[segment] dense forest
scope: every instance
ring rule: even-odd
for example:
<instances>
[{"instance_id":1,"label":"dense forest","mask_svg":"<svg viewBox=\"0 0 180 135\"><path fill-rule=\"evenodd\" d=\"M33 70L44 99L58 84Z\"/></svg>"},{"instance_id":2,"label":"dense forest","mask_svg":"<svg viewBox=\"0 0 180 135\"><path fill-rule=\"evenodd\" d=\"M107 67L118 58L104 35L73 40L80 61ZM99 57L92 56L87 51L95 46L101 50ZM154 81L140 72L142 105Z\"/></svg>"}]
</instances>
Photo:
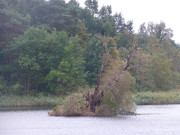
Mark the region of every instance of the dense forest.
<instances>
[{"instance_id":1,"label":"dense forest","mask_svg":"<svg viewBox=\"0 0 180 135\"><path fill-rule=\"evenodd\" d=\"M176 87L180 82L180 47L172 40L173 32L169 27L168 29L163 21L158 24L151 22L147 24L143 23L139 28L138 34L133 31L133 21L125 21L121 13L112 14L112 7L108 5L99 8L97 0L85 0L85 8L80 7L80 4L75 0L71 0L67 3L63 0L51 0L47 1L43 0L1 0L0 3L0 95L13 94L21 95L28 94L35 95L39 93L62 95L66 95L72 92L85 90L86 100L90 105L90 110L94 111L96 106L103 102L109 102L112 98L116 101L123 102L121 97L127 97L129 91L166 91ZM79 95L73 95L78 97Z\"/></svg>"}]
</instances>

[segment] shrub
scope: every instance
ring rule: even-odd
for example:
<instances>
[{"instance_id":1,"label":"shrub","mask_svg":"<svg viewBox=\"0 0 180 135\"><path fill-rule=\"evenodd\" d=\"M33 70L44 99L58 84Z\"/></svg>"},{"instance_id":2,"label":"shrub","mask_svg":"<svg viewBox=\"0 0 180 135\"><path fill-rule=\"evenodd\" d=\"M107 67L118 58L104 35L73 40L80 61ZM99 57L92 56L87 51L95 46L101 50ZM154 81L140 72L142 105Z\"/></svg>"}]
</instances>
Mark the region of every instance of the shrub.
<instances>
[{"instance_id":1,"label":"shrub","mask_svg":"<svg viewBox=\"0 0 180 135\"><path fill-rule=\"evenodd\" d=\"M101 105L96 109L96 114L97 116L106 117L114 116L115 114L114 108L112 106L105 104Z\"/></svg>"},{"instance_id":2,"label":"shrub","mask_svg":"<svg viewBox=\"0 0 180 135\"><path fill-rule=\"evenodd\" d=\"M117 105L117 103L114 97L111 92L110 93L109 91L105 93L103 99L102 98L102 103L101 104L109 105L112 109L113 108L114 111Z\"/></svg>"},{"instance_id":3,"label":"shrub","mask_svg":"<svg viewBox=\"0 0 180 135\"><path fill-rule=\"evenodd\" d=\"M135 83L134 79L130 74L129 72L125 71L124 70L123 62L119 59L118 59L110 62L108 66L109 66L102 78L101 84L100 87L100 91L104 91L104 95L102 103L102 105L105 104L110 106L114 111L116 115L121 114L126 114L131 113L135 111L135 105L133 101L133 98L130 91L133 87L134 89L134 83Z\"/></svg>"},{"instance_id":4,"label":"shrub","mask_svg":"<svg viewBox=\"0 0 180 135\"><path fill-rule=\"evenodd\" d=\"M53 110L48 112L49 115L52 116L63 116L64 112L63 110L63 106L61 105L57 105L59 106L56 106Z\"/></svg>"},{"instance_id":5,"label":"shrub","mask_svg":"<svg viewBox=\"0 0 180 135\"><path fill-rule=\"evenodd\" d=\"M136 108L136 104L135 104L133 99L132 96L131 92L127 92L129 91L122 93L120 94L118 103L119 103L117 106L116 110L116 114L124 114L122 115L127 114L133 114L135 112Z\"/></svg>"},{"instance_id":6,"label":"shrub","mask_svg":"<svg viewBox=\"0 0 180 135\"><path fill-rule=\"evenodd\" d=\"M74 94L70 94L65 100L63 104L64 108L63 107L64 111L64 115L67 116L76 116L83 115L84 112L87 111L88 102L85 99L82 93L72 93Z\"/></svg>"}]
</instances>

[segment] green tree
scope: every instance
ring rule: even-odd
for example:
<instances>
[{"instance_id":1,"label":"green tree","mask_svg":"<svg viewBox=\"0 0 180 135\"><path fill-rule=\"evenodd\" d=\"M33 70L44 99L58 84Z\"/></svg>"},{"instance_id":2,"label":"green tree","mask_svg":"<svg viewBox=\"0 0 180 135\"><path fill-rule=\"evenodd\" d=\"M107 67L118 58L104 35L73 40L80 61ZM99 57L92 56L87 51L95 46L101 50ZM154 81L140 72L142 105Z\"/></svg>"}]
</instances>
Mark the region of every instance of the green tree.
<instances>
[{"instance_id":1,"label":"green tree","mask_svg":"<svg viewBox=\"0 0 180 135\"><path fill-rule=\"evenodd\" d=\"M85 3L87 9L90 10L91 14L93 15L98 13L98 4L97 0L86 0Z\"/></svg>"},{"instance_id":2,"label":"green tree","mask_svg":"<svg viewBox=\"0 0 180 135\"><path fill-rule=\"evenodd\" d=\"M85 70L88 74L87 75L87 81L91 87L92 86L95 85L97 81L98 74L100 70L100 67L102 59L104 52L104 50L102 46L102 42L96 37L91 37L87 43L85 52L85 62L86 60L85 66Z\"/></svg>"},{"instance_id":3,"label":"green tree","mask_svg":"<svg viewBox=\"0 0 180 135\"><path fill-rule=\"evenodd\" d=\"M46 57L44 57L44 51L48 44L47 40L49 36L48 32L45 30L32 27L31 27L22 35L12 41L7 51L12 54L11 57L12 57L9 65L9 70L12 71L11 76L11 81L17 80L17 82L23 85L24 85L25 90L28 94L30 89L37 89L38 85L42 83L43 75L43 68Z\"/></svg>"},{"instance_id":4,"label":"green tree","mask_svg":"<svg viewBox=\"0 0 180 135\"><path fill-rule=\"evenodd\" d=\"M134 43L133 44L135 36L133 33L132 33L125 30L125 31L122 32L124 33L121 33L116 36L115 35L116 44L117 42L117 47L118 49L122 48L122 47L127 49L131 48Z\"/></svg>"},{"instance_id":5,"label":"green tree","mask_svg":"<svg viewBox=\"0 0 180 135\"><path fill-rule=\"evenodd\" d=\"M0 32L1 30L0 39L0 47L1 51L2 49L7 47L8 41L12 40L13 38L18 36L18 35L22 34L29 24L30 18L29 16L23 16L14 9L12 9L7 6L8 7L2 8L0 10Z\"/></svg>"},{"instance_id":6,"label":"green tree","mask_svg":"<svg viewBox=\"0 0 180 135\"><path fill-rule=\"evenodd\" d=\"M11 54L12 54L10 63L8 64L7 71L11 71L9 76L11 81L23 85L25 89L27 92L31 89L40 90L38 91L47 90L47 85L44 79L46 79L45 78L52 68L57 68L59 64L60 61L62 61L64 48L67 44L69 39L66 32L58 32L55 30L50 33L49 33L44 29L42 29L34 27L31 27L25 31L24 35L20 36L13 41L9 47L7 51Z\"/></svg>"},{"instance_id":7,"label":"green tree","mask_svg":"<svg viewBox=\"0 0 180 135\"><path fill-rule=\"evenodd\" d=\"M171 68L171 60L166 58L167 57L161 56L155 56L154 58L153 56L151 68L150 70L153 77L154 83L155 83L155 87L160 90L170 90L168 89L172 88L172 83L171 79L172 75L172 72L170 68Z\"/></svg>"},{"instance_id":8,"label":"green tree","mask_svg":"<svg viewBox=\"0 0 180 135\"><path fill-rule=\"evenodd\" d=\"M70 10L64 0L49 0L51 1L47 1L42 4L41 4L34 8L35 9L31 12L32 22L31 20L32 25L38 26L43 26L50 31L54 28L58 31L62 31L62 30L66 31L70 34L74 34L75 35L73 32L76 27L77 23L78 23L78 19L76 18L75 17Z\"/></svg>"},{"instance_id":9,"label":"green tree","mask_svg":"<svg viewBox=\"0 0 180 135\"><path fill-rule=\"evenodd\" d=\"M80 87L84 86L85 84L86 73L84 71L84 66L83 49L79 43L79 38L77 37L73 37L69 39L69 40L65 47L64 47L62 60L61 60L57 69L53 68L51 70L47 76L46 75L46 79L49 83L49 85L53 91L54 89L56 93L61 94L65 93L66 92L76 90ZM54 83L55 81L55 85Z\"/></svg>"},{"instance_id":10,"label":"green tree","mask_svg":"<svg viewBox=\"0 0 180 135\"><path fill-rule=\"evenodd\" d=\"M169 55L167 52L171 50L169 44L165 44L165 40L167 42L165 39L161 42L159 42L159 39L155 37L149 36L151 37L148 37L146 53L149 54L150 62L146 68L144 74L141 74L142 79L139 80L139 85L141 82L141 86L145 88L143 89L150 90L168 90L174 87L175 83L177 82L176 79L175 70L172 70L173 57L167 55Z\"/></svg>"},{"instance_id":11,"label":"green tree","mask_svg":"<svg viewBox=\"0 0 180 135\"><path fill-rule=\"evenodd\" d=\"M125 29L125 24L124 26L125 22L124 17L123 19L121 12L120 14L116 13L113 17L113 19L115 23L116 34L122 33Z\"/></svg>"},{"instance_id":12,"label":"green tree","mask_svg":"<svg viewBox=\"0 0 180 135\"><path fill-rule=\"evenodd\" d=\"M173 33L172 29L166 27L165 23L163 22L158 23L160 24L155 24L151 22L150 22L146 28L145 23L140 26L139 33L142 34L148 34L150 36L154 36L158 39L159 39L160 42L165 39L171 39L173 35Z\"/></svg>"},{"instance_id":13,"label":"green tree","mask_svg":"<svg viewBox=\"0 0 180 135\"><path fill-rule=\"evenodd\" d=\"M104 6L100 9L99 14L100 21L102 22L101 34L107 36L113 36L116 34L114 33L115 27L113 17L111 14L112 14L112 7L110 6Z\"/></svg>"},{"instance_id":14,"label":"green tree","mask_svg":"<svg viewBox=\"0 0 180 135\"><path fill-rule=\"evenodd\" d=\"M6 82L10 82L11 70L9 70L10 65L11 66L10 62L12 57L12 53L9 53L5 50L8 48L8 44L12 41L12 39L18 36L23 33L30 23L30 16L23 14L25 15L23 15L16 10L15 8L10 6L10 1L7 1L4 0L0 1L0 33L1 31L0 38L0 71L1 77L5 80L2 80ZM13 2L12 0L11 2Z\"/></svg>"}]
</instances>

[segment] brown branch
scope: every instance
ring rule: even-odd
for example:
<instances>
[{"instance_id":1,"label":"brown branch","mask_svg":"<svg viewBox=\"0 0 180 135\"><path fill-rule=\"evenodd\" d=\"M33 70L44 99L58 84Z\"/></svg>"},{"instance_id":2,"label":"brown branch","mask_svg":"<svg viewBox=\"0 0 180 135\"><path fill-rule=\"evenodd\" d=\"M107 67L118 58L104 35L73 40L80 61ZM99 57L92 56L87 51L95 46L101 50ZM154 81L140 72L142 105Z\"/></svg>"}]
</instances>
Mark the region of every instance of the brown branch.
<instances>
[{"instance_id":1,"label":"brown branch","mask_svg":"<svg viewBox=\"0 0 180 135\"><path fill-rule=\"evenodd\" d=\"M98 37L100 40L101 38L101 40L103 44L102 44L105 51L105 55L104 53L101 64L100 71L98 75L97 81L94 93L92 94L88 93L86 97L86 99L89 103L90 110L93 112L95 112L96 105L97 106L99 106L101 102L104 95L104 91L101 91L100 93L99 88L101 82L102 76L102 75L104 71L105 65L107 62L107 60L109 53L107 46L107 42L109 42L104 38L106 37L102 37L97 35L95 36Z\"/></svg>"},{"instance_id":2,"label":"brown branch","mask_svg":"<svg viewBox=\"0 0 180 135\"><path fill-rule=\"evenodd\" d=\"M126 65L124 68L124 71L128 70L129 66L130 66L131 60L133 56L133 54L135 50L135 46L133 46L132 50L129 51L129 54Z\"/></svg>"},{"instance_id":3,"label":"brown branch","mask_svg":"<svg viewBox=\"0 0 180 135\"><path fill-rule=\"evenodd\" d=\"M131 64L130 65L131 61L131 60L135 51L137 43L136 44L136 40L137 39L133 38L132 45L132 47L130 48L128 57L126 65L124 68L124 71L128 70L130 69L128 69ZM132 34L132 36L133 36L133 35Z\"/></svg>"}]
</instances>

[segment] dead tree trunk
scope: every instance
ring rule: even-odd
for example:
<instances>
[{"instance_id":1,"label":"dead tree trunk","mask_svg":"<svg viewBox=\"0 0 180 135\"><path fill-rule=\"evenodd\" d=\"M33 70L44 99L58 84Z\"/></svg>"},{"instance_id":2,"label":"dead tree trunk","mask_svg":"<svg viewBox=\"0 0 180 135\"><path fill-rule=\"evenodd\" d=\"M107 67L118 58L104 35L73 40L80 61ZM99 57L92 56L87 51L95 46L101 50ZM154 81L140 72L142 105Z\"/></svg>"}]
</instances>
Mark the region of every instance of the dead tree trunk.
<instances>
[{"instance_id":1,"label":"dead tree trunk","mask_svg":"<svg viewBox=\"0 0 180 135\"><path fill-rule=\"evenodd\" d=\"M103 95L103 91L101 92L99 91L100 81L101 83L102 74L104 70L104 60L102 60L100 72L99 71L97 82L94 93L92 94L88 93L87 97L85 98L88 100L90 109L92 112L96 112L95 111L96 106L99 106L101 102L102 98L104 94Z\"/></svg>"},{"instance_id":2,"label":"dead tree trunk","mask_svg":"<svg viewBox=\"0 0 180 135\"><path fill-rule=\"evenodd\" d=\"M133 54L134 50L130 50L132 51L129 51L129 55L127 59L126 66L124 68L124 72L126 69L127 71L130 65L131 65L131 61Z\"/></svg>"},{"instance_id":3,"label":"dead tree trunk","mask_svg":"<svg viewBox=\"0 0 180 135\"><path fill-rule=\"evenodd\" d=\"M134 69L136 68L136 66L132 66L131 63L133 56L136 50L136 43L137 45L136 40L134 37L132 44L132 46L129 50L128 56L127 60L126 65L124 68L124 71Z\"/></svg>"},{"instance_id":4,"label":"dead tree trunk","mask_svg":"<svg viewBox=\"0 0 180 135\"><path fill-rule=\"evenodd\" d=\"M99 38L100 38L103 44L103 47L105 51L105 54L103 56L100 69L98 76L97 81L94 92L92 95L90 92L86 95L86 99L89 103L89 105L90 111L95 112L97 106L99 106L101 102L104 95L104 91L100 91L99 88L101 82L102 76L103 73L105 68L105 64L107 64L107 60L109 55L109 52L107 48L107 40L106 42L105 38L97 36Z\"/></svg>"}]
</instances>

